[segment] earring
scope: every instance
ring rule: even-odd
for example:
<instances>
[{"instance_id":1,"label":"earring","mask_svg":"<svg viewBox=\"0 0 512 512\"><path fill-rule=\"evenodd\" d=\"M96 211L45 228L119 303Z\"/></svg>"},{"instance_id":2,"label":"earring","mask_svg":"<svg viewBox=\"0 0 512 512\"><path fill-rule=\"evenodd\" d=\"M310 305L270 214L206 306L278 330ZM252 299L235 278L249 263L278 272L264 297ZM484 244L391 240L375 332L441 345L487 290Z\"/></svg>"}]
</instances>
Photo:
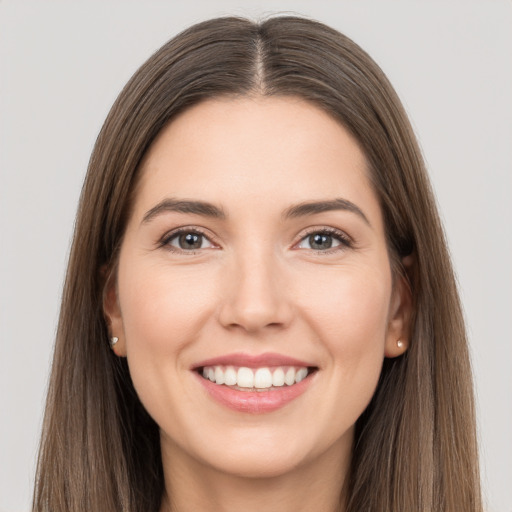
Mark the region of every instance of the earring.
<instances>
[{"instance_id":1,"label":"earring","mask_svg":"<svg viewBox=\"0 0 512 512\"><path fill-rule=\"evenodd\" d=\"M112 349L119 340L119 338L114 336L110 340L110 345Z\"/></svg>"},{"instance_id":2,"label":"earring","mask_svg":"<svg viewBox=\"0 0 512 512\"><path fill-rule=\"evenodd\" d=\"M403 341L401 340L397 340L397 344L398 348L402 349L404 345Z\"/></svg>"}]
</instances>

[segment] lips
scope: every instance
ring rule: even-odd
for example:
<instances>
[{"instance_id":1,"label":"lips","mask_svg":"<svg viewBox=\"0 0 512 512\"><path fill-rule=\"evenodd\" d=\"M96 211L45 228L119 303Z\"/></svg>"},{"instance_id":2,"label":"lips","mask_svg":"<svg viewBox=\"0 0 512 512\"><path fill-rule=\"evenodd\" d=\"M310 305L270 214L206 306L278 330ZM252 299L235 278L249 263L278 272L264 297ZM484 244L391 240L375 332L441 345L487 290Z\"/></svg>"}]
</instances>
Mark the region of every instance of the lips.
<instances>
[{"instance_id":1,"label":"lips","mask_svg":"<svg viewBox=\"0 0 512 512\"><path fill-rule=\"evenodd\" d=\"M304 393L312 382L312 375L319 369L310 363L279 354L267 353L254 356L240 353L236 353L202 361L191 368L195 373L200 383L206 390L210 397L222 405L240 412L253 413L271 412L285 406Z\"/></svg>"},{"instance_id":2,"label":"lips","mask_svg":"<svg viewBox=\"0 0 512 512\"><path fill-rule=\"evenodd\" d=\"M208 366L226 366L230 365L240 367L256 368L263 367L291 366L304 367L314 366L312 364L298 359L283 355L274 353L265 353L258 355L252 355L241 353L234 353L231 354L209 359L201 362L193 366L192 369L198 370L196 369Z\"/></svg>"}]
</instances>

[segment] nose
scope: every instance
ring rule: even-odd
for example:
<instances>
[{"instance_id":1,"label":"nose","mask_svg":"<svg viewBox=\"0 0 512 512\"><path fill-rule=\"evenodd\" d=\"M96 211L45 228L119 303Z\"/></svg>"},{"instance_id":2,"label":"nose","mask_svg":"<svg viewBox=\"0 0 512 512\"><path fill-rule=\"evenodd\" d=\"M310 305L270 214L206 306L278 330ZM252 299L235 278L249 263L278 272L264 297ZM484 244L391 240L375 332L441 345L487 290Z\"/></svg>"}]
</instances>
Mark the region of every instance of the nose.
<instances>
[{"instance_id":1,"label":"nose","mask_svg":"<svg viewBox=\"0 0 512 512\"><path fill-rule=\"evenodd\" d=\"M225 279L224 295L220 306L219 321L224 327L232 329L241 329L248 333L257 333L267 329L281 329L287 327L292 319L292 308L289 295L289 288L283 267L269 253L236 258L231 268L227 269Z\"/></svg>"}]
</instances>

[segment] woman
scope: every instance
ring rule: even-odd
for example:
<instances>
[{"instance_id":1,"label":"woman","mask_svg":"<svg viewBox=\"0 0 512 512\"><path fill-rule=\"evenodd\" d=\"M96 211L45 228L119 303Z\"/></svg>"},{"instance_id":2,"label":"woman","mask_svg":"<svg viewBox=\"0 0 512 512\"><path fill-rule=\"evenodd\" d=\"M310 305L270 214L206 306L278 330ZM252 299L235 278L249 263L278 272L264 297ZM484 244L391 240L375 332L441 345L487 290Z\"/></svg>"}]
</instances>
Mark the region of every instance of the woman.
<instances>
[{"instance_id":1,"label":"woman","mask_svg":"<svg viewBox=\"0 0 512 512\"><path fill-rule=\"evenodd\" d=\"M33 510L245 510L408 511L481 511L471 377L461 310L444 238L420 152L403 108L382 71L356 44L327 26L301 18L279 17L257 24L237 18L216 19L194 26L166 44L139 69L115 102L96 143L81 199L63 299L39 462Z\"/></svg>"}]
</instances>

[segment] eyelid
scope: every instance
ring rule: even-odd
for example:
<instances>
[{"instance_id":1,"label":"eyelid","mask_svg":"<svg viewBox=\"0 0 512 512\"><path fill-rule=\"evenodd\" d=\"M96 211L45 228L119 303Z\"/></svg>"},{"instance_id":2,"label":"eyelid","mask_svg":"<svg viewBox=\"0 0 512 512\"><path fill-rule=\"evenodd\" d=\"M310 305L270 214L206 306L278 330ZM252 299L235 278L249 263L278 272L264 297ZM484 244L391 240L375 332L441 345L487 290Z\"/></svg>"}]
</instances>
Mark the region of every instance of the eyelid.
<instances>
[{"instance_id":1,"label":"eyelid","mask_svg":"<svg viewBox=\"0 0 512 512\"><path fill-rule=\"evenodd\" d=\"M324 253L324 254L332 252L341 251L354 246L354 240L345 232L337 228L329 226L313 226L300 233L297 241L293 244L292 248L298 250L302 250L297 247L302 241L313 234L324 234L329 235L337 239L340 243L340 245L326 250L319 250L311 249L311 251L318 253Z\"/></svg>"},{"instance_id":2,"label":"eyelid","mask_svg":"<svg viewBox=\"0 0 512 512\"><path fill-rule=\"evenodd\" d=\"M219 244L216 242L215 238L211 233L204 229L193 225L188 225L175 228L167 232L161 237L157 243L159 247L169 250L168 251L182 254L193 255L205 249L188 250L184 250L170 245L170 241L174 238L184 233L192 233L200 235L207 239L212 244L213 248L220 248Z\"/></svg>"}]
</instances>

